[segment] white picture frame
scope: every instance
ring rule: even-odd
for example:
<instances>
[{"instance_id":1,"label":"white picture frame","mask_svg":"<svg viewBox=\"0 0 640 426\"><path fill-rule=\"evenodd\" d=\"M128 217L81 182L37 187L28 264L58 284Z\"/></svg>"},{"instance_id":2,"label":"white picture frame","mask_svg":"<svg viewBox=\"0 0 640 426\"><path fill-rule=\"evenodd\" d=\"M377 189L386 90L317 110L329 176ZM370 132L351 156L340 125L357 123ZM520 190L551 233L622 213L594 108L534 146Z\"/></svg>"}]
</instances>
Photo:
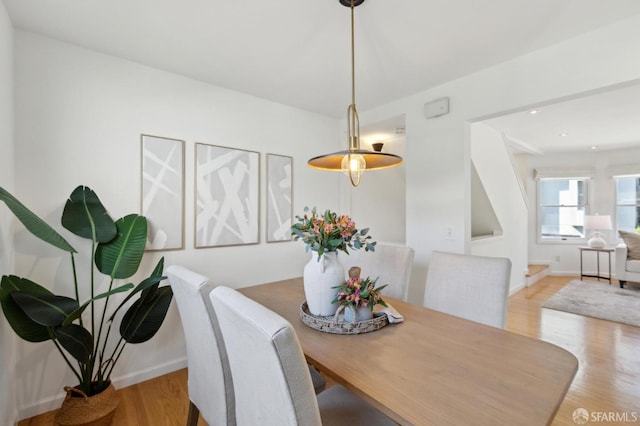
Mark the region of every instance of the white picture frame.
<instances>
[{"instance_id":1,"label":"white picture frame","mask_svg":"<svg viewBox=\"0 0 640 426\"><path fill-rule=\"evenodd\" d=\"M195 143L195 224L194 247L199 248L255 244L259 244L260 184L260 153L253 151L200 143Z\"/></svg>"},{"instance_id":2,"label":"white picture frame","mask_svg":"<svg viewBox=\"0 0 640 426\"><path fill-rule=\"evenodd\" d=\"M267 207L266 234L266 239L267 243L278 242L291 241L292 237L291 232L291 227L293 223L293 157L269 153L266 155L267 185L266 201Z\"/></svg>"},{"instance_id":3,"label":"white picture frame","mask_svg":"<svg viewBox=\"0 0 640 426\"><path fill-rule=\"evenodd\" d=\"M184 167L184 140L141 134L141 214L146 217L148 229L145 251L161 251L180 250L184 248L184 194L185 190Z\"/></svg>"}]
</instances>

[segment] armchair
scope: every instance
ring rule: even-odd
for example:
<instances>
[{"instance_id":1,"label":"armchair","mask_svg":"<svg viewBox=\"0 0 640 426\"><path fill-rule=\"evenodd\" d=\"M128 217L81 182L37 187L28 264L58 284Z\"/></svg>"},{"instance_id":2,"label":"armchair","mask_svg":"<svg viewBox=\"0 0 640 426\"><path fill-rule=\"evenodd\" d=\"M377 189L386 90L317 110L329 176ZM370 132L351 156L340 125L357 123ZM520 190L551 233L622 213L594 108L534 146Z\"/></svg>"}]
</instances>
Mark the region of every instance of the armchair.
<instances>
[{"instance_id":1,"label":"armchair","mask_svg":"<svg viewBox=\"0 0 640 426\"><path fill-rule=\"evenodd\" d=\"M623 244L619 244L615 250L615 274L619 282L622 289L627 281L640 282L640 260L633 259L629 259L627 245Z\"/></svg>"}]
</instances>

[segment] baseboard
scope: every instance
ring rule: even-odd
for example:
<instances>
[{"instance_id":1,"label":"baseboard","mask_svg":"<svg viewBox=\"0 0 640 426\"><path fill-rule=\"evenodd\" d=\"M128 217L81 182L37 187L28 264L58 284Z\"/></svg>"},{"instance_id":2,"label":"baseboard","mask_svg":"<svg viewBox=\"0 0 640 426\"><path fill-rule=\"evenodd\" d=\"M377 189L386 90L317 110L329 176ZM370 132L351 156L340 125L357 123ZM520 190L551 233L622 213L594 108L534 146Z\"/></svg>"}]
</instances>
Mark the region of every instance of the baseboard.
<instances>
[{"instance_id":1,"label":"baseboard","mask_svg":"<svg viewBox=\"0 0 640 426\"><path fill-rule=\"evenodd\" d=\"M187 358L185 357L179 359L170 361L163 364L157 365L144 370L118 377L111 379L116 389L122 388L146 381L177 370L187 367Z\"/></svg>"},{"instance_id":2,"label":"baseboard","mask_svg":"<svg viewBox=\"0 0 640 426\"><path fill-rule=\"evenodd\" d=\"M51 411L60 407L64 398L65 394L63 393L58 395L50 397L44 398L29 405L18 409L18 416L19 420L21 420L36 416L40 414L45 413Z\"/></svg>"},{"instance_id":3,"label":"baseboard","mask_svg":"<svg viewBox=\"0 0 640 426\"><path fill-rule=\"evenodd\" d=\"M526 286L530 287L548 275L548 267L544 269L533 275L528 276L526 279L527 279Z\"/></svg>"},{"instance_id":4,"label":"baseboard","mask_svg":"<svg viewBox=\"0 0 640 426\"><path fill-rule=\"evenodd\" d=\"M579 277L580 275L580 271L550 271L548 274L548 275L553 276L575 276Z\"/></svg>"},{"instance_id":5,"label":"baseboard","mask_svg":"<svg viewBox=\"0 0 640 426\"><path fill-rule=\"evenodd\" d=\"M525 286L523 282L519 283L519 284L512 288L510 288L509 295L510 296L525 288Z\"/></svg>"},{"instance_id":6,"label":"baseboard","mask_svg":"<svg viewBox=\"0 0 640 426\"><path fill-rule=\"evenodd\" d=\"M186 357L171 361L142 370L122 376L111 378L116 389L122 388L161 376L186 367L187 363ZM60 407L65 396L63 393L55 396L42 399L28 406L19 408L17 417L21 420L28 418L56 409Z\"/></svg>"}]
</instances>

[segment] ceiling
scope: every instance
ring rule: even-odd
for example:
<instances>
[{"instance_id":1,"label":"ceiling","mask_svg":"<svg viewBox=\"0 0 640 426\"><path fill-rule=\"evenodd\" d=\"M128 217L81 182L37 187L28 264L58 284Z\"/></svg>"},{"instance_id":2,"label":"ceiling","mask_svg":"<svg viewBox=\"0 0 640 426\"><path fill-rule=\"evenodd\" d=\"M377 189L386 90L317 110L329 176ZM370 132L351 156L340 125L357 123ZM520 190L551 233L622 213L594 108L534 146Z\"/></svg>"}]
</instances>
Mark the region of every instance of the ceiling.
<instances>
[{"instance_id":1,"label":"ceiling","mask_svg":"<svg viewBox=\"0 0 640 426\"><path fill-rule=\"evenodd\" d=\"M517 152L524 152L539 155L555 152L574 152L596 150L622 149L632 147L640 147L640 84L618 88L565 101L526 110L483 121L488 125L503 133Z\"/></svg>"},{"instance_id":2,"label":"ceiling","mask_svg":"<svg viewBox=\"0 0 640 426\"><path fill-rule=\"evenodd\" d=\"M349 9L339 4L338 0L250 0L238 1L206 0L2 0L15 27L41 34L80 46L327 116L341 118L345 116L350 97ZM422 91L462 76L640 13L640 0L366 0L355 12L356 84L356 102L361 112L402 97Z\"/></svg>"}]
</instances>

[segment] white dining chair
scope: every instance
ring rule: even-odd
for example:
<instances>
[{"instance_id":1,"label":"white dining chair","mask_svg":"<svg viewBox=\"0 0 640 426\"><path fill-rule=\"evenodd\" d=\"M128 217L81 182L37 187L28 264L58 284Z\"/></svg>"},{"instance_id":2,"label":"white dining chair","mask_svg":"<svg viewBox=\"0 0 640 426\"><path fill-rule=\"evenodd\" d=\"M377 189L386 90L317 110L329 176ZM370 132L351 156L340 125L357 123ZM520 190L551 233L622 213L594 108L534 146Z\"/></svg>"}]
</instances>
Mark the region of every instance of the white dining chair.
<instances>
[{"instance_id":1,"label":"white dining chair","mask_svg":"<svg viewBox=\"0 0 640 426\"><path fill-rule=\"evenodd\" d=\"M489 257L459 254L434 251L429 262L423 305L428 308L477 322L500 328L505 328L507 315L507 300L509 289L511 262L508 258Z\"/></svg>"},{"instance_id":2,"label":"white dining chair","mask_svg":"<svg viewBox=\"0 0 640 426\"><path fill-rule=\"evenodd\" d=\"M402 244L382 242L378 242L375 247L375 251L355 250L348 253L339 252L339 259L345 269L346 278L348 278L348 270L355 265L361 268L361 276L374 278L379 277L376 285L389 285L382 292L383 296L387 296L407 301L409 284L410 280L414 257L414 250L410 247Z\"/></svg>"},{"instance_id":3,"label":"white dining chair","mask_svg":"<svg viewBox=\"0 0 640 426\"><path fill-rule=\"evenodd\" d=\"M228 352L235 393L238 425L244 426L265 425L296 425L313 426L318 425L345 426L396 425L391 420L373 407L341 386L335 385L315 396L311 380L302 350L293 327L281 316L232 289L225 287L217 287L209 294L216 313Z\"/></svg>"},{"instance_id":4,"label":"white dining chair","mask_svg":"<svg viewBox=\"0 0 640 426\"><path fill-rule=\"evenodd\" d=\"M190 402L187 426L197 425L199 413L209 425L236 425L235 416L234 389L226 351L218 324L208 296L211 288L206 277L178 265L171 265L166 271L178 308L182 323L186 342L188 373L188 390Z\"/></svg>"},{"instance_id":5,"label":"white dining chair","mask_svg":"<svg viewBox=\"0 0 640 426\"><path fill-rule=\"evenodd\" d=\"M235 425L235 410L234 391L226 351L214 312L209 297L212 287L208 282L208 278L181 266L173 265L165 270L176 300L182 323L186 342L188 371L188 389L190 401L187 423L188 426L196 426L200 413L208 424ZM326 387L326 381L314 367L308 366L316 394Z\"/></svg>"}]
</instances>

